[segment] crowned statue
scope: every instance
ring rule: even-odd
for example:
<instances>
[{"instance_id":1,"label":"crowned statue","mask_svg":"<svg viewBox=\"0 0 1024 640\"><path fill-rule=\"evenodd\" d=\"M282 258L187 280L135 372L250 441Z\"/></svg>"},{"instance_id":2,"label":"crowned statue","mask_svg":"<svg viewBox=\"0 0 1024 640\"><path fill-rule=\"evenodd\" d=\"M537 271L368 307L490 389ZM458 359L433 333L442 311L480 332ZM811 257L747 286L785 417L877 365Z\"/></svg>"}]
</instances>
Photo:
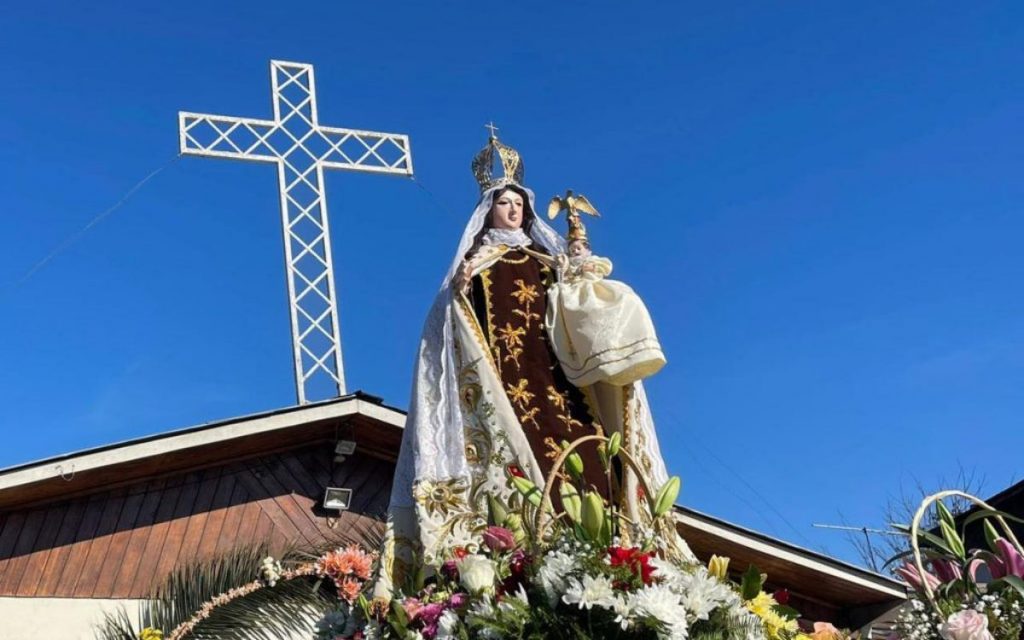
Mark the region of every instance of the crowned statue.
<instances>
[{"instance_id":1,"label":"crowned statue","mask_svg":"<svg viewBox=\"0 0 1024 640\"><path fill-rule=\"evenodd\" d=\"M534 193L524 186L524 166L519 152L498 140L493 129L486 145L473 160L472 170L482 190L423 328L416 364L410 407L394 479L375 595L388 597L414 577L437 570L447 549L477 549L490 510L501 504L512 510L522 497L513 487L515 478L525 478L541 488L566 444L585 436L618 434L650 481L661 486L668 479L641 379L655 373L665 362L651 320L638 296L625 284L609 280L611 261L593 255L579 212L597 214L588 201L571 193L551 201L549 216L566 209L569 225L568 242L536 214ZM635 521L644 519L643 486L632 467L602 472L596 445L580 447L586 482L623 516ZM661 534L673 540L680 556L693 559L691 551L672 529Z\"/></svg>"}]
</instances>

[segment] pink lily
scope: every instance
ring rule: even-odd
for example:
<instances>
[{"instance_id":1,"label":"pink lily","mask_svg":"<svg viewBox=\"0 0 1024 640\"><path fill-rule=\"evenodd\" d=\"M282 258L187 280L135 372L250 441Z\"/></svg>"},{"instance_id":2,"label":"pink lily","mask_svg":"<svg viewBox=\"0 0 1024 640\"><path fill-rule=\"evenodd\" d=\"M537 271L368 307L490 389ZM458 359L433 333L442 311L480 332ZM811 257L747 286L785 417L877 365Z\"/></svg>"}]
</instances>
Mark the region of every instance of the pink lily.
<instances>
[{"instance_id":1,"label":"pink lily","mask_svg":"<svg viewBox=\"0 0 1024 640\"><path fill-rule=\"evenodd\" d=\"M904 564L895 569L895 573L902 577L916 591L923 592L925 581L932 590L936 589L941 585L941 581L934 575L926 571L921 575L916 566L905 561Z\"/></svg>"},{"instance_id":2,"label":"pink lily","mask_svg":"<svg viewBox=\"0 0 1024 640\"><path fill-rule=\"evenodd\" d=\"M991 566L980 558L975 558L968 563L967 568L967 573L971 580L976 584L978 583L978 578L977 571L983 566Z\"/></svg>"},{"instance_id":3,"label":"pink lily","mask_svg":"<svg viewBox=\"0 0 1024 640\"><path fill-rule=\"evenodd\" d=\"M932 569L935 574L942 583L948 583L953 582L962 578L962 571L960 565L953 561L948 559L934 559L931 561Z\"/></svg>"},{"instance_id":4,"label":"pink lily","mask_svg":"<svg viewBox=\"0 0 1024 640\"><path fill-rule=\"evenodd\" d=\"M990 570L994 579L998 579L1009 575L1024 578L1024 558L1010 542L1004 538L1001 537L996 540L995 545L999 557L997 561L993 561L989 563Z\"/></svg>"}]
</instances>

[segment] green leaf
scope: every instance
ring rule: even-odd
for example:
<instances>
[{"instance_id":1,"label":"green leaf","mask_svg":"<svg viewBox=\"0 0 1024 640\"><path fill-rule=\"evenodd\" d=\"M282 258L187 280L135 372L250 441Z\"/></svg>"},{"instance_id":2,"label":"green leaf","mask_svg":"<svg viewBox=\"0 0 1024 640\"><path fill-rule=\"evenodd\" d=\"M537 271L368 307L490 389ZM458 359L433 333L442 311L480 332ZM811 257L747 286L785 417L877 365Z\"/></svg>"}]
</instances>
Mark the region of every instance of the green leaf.
<instances>
[{"instance_id":1,"label":"green leaf","mask_svg":"<svg viewBox=\"0 0 1024 640\"><path fill-rule=\"evenodd\" d=\"M391 602L392 615L393 621L391 621L392 626L395 627L399 634L403 636L407 633L408 618L404 609L400 603L393 599Z\"/></svg>"},{"instance_id":2,"label":"green leaf","mask_svg":"<svg viewBox=\"0 0 1024 640\"><path fill-rule=\"evenodd\" d=\"M945 553L948 557L953 557L957 556L953 549L949 547L943 539L926 531L919 531L918 536L934 547Z\"/></svg>"},{"instance_id":3,"label":"green leaf","mask_svg":"<svg viewBox=\"0 0 1024 640\"><path fill-rule=\"evenodd\" d=\"M882 568L884 569L896 561L900 560L909 556L913 556L915 552L911 549L895 555L885 561ZM928 549L921 549L922 556L928 558L943 558L942 554L936 552Z\"/></svg>"},{"instance_id":4,"label":"green leaf","mask_svg":"<svg viewBox=\"0 0 1024 640\"><path fill-rule=\"evenodd\" d=\"M763 584L762 575L755 565L750 565L741 578L741 595L744 600L750 600L754 598L761 592Z\"/></svg>"},{"instance_id":5,"label":"green leaf","mask_svg":"<svg viewBox=\"0 0 1024 640\"><path fill-rule=\"evenodd\" d=\"M980 519L986 519L999 516L1010 522L1012 522L1024 524L1024 518L1002 511L982 508L977 511L965 517L962 523L962 530L965 530L967 526Z\"/></svg>"},{"instance_id":6,"label":"green leaf","mask_svg":"<svg viewBox=\"0 0 1024 640\"><path fill-rule=\"evenodd\" d=\"M800 613L795 609L786 605L778 604L772 607L775 612L776 613L786 619L794 620L800 618Z\"/></svg>"},{"instance_id":7,"label":"green leaf","mask_svg":"<svg viewBox=\"0 0 1024 640\"><path fill-rule=\"evenodd\" d=\"M1022 596L1024 596L1024 580L1016 576L1008 575L1001 578L990 583L990 586L1006 585L1014 589Z\"/></svg>"}]
</instances>

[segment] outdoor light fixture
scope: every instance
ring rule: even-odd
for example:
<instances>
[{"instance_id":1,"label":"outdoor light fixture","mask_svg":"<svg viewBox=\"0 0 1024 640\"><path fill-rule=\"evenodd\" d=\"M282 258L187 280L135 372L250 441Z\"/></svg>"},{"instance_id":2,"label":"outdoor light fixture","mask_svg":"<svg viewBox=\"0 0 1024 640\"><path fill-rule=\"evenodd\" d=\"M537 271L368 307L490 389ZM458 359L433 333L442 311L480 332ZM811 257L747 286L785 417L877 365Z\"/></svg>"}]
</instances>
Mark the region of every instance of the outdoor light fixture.
<instances>
[{"instance_id":1,"label":"outdoor light fixture","mask_svg":"<svg viewBox=\"0 0 1024 640\"><path fill-rule=\"evenodd\" d=\"M350 505L352 496L352 489L344 488L327 487L325 493L322 505L324 509L329 510L343 511L348 509Z\"/></svg>"},{"instance_id":2,"label":"outdoor light fixture","mask_svg":"<svg viewBox=\"0 0 1024 640\"><path fill-rule=\"evenodd\" d=\"M334 454L335 452L335 462L340 463L344 461L346 457L354 453L356 446L356 442L352 440L339 440L336 444Z\"/></svg>"}]
</instances>

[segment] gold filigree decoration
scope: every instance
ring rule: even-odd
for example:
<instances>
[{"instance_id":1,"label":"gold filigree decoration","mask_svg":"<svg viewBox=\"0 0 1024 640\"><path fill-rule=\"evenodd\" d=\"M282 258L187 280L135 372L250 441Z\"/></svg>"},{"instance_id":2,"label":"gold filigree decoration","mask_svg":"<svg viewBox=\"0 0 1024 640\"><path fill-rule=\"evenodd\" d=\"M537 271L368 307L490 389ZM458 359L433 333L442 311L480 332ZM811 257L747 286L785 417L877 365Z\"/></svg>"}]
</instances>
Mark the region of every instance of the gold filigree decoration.
<instances>
[{"instance_id":1,"label":"gold filigree decoration","mask_svg":"<svg viewBox=\"0 0 1024 640\"><path fill-rule=\"evenodd\" d=\"M512 282L518 287L510 294L521 304L525 304L529 305L539 297L539 294L535 285L527 285L523 279L517 279Z\"/></svg>"},{"instance_id":2,"label":"gold filigree decoration","mask_svg":"<svg viewBox=\"0 0 1024 640\"><path fill-rule=\"evenodd\" d=\"M573 403L570 398L568 391L560 392L552 385L546 386L546 396L548 400L555 408L559 412L555 415L563 424L570 434L575 427L584 427L582 422L572 416Z\"/></svg>"},{"instance_id":3,"label":"gold filigree decoration","mask_svg":"<svg viewBox=\"0 0 1024 640\"><path fill-rule=\"evenodd\" d=\"M544 439L544 444L548 447L548 451L543 455L547 458L552 459L556 459L562 454L562 448L557 444L553 438L549 436Z\"/></svg>"},{"instance_id":4,"label":"gold filigree decoration","mask_svg":"<svg viewBox=\"0 0 1024 640\"><path fill-rule=\"evenodd\" d=\"M446 480L434 481L427 480L418 483L414 490L414 498L419 505L426 509L427 513L431 516L438 514L447 516L465 503L464 495L468 489L464 480L460 478Z\"/></svg>"},{"instance_id":5,"label":"gold filigree decoration","mask_svg":"<svg viewBox=\"0 0 1024 640\"><path fill-rule=\"evenodd\" d=\"M528 410L528 407L535 395L534 393L528 390L529 382L526 378L521 378L515 385L507 384L507 393L511 401L517 404L519 409L524 412Z\"/></svg>"},{"instance_id":6,"label":"gold filigree decoration","mask_svg":"<svg viewBox=\"0 0 1024 640\"><path fill-rule=\"evenodd\" d=\"M497 339L503 343L507 354L501 361L504 362L512 361L515 365L518 371L520 368L519 357L523 351L523 338L528 330L522 327L513 327L509 321L504 327L497 329ZM495 352L500 355L500 350Z\"/></svg>"},{"instance_id":7,"label":"gold filigree decoration","mask_svg":"<svg viewBox=\"0 0 1024 640\"><path fill-rule=\"evenodd\" d=\"M539 408L535 407L526 411L520 416L521 422L524 426L528 423L533 425L535 429L539 430L540 426L536 420L536 416L539 412Z\"/></svg>"},{"instance_id":8,"label":"gold filigree decoration","mask_svg":"<svg viewBox=\"0 0 1024 640\"><path fill-rule=\"evenodd\" d=\"M541 316L531 311L531 306L537 299L540 295L537 289L536 285L527 285L523 279L517 279L512 282L518 287L509 294L521 305L525 305L525 310L519 309L514 309L512 313L524 318L526 325L526 330L530 329L533 319L540 320Z\"/></svg>"},{"instance_id":9,"label":"gold filigree decoration","mask_svg":"<svg viewBox=\"0 0 1024 640\"><path fill-rule=\"evenodd\" d=\"M502 256L498 258L499 261L506 264L512 264L517 265L526 263L530 259L530 255L525 255L520 259L506 257Z\"/></svg>"}]
</instances>

